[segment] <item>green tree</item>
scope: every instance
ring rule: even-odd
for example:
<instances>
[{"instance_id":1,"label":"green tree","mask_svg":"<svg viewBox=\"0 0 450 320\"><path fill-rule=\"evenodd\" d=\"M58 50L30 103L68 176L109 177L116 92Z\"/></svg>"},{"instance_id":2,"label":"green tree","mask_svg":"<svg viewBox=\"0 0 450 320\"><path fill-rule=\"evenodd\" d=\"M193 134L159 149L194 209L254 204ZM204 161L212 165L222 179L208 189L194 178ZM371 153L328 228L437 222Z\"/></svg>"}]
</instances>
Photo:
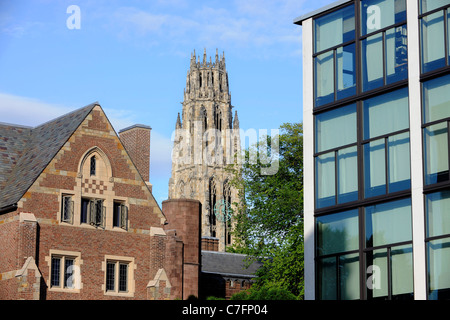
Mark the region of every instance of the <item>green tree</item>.
<instances>
[{"instance_id":1,"label":"green tree","mask_svg":"<svg viewBox=\"0 0 450 320\"><path fill-rule=\"evenodd\" d=\"M303 139L302 124L296 123L285 123L280 128L280 134L276 136L268 136L246 150L241 166L234 165L227 168L234 173L233 185L238 189L240 202L234 203L234 212L233 217L235 224L233 233L236 241L230 251L248 254L253 259L264 260L264 266L258 272L254 290L270 286L285 289L301 299L303 292L303 152ZM269 167L278 169L270 174L266 174Z\"/></svg>"}]
</instances>

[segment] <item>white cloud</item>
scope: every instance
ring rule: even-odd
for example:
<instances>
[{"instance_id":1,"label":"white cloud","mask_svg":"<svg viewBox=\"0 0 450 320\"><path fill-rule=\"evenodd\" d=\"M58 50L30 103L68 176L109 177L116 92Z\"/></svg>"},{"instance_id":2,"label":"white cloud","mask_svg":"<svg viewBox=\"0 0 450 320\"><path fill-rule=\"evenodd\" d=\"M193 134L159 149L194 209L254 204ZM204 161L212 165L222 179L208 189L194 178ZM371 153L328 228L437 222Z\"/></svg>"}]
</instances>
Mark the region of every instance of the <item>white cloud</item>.
<instances>
[{"instance_id":1,"label":"white cloud","mask_svg":"<svg viewBox=\"0 0 450 320\"><path fill-rule=\"evenodd\" d=\"M0 93L0 121L15 124L31 126L36 126L43 123L60 116L73 110L74 109L63 105L44 102L37 99L13 95L4 93Z\"/></svg>"},{"instance_id":2,"label":"white cloud","mask_svg":"<svg viewBox=\"0 0 450 320\"><path fill-rule=\"evenodd\" d=\"M152 130L151 134L150 153L150 179L155 178L166 178L170 177L171 173L171 154L173 142L172 143L171 139L157 132Z\"/></svg>"},{"instance_id":3,"label":"white cloud","mask_svg":"<svg viewBox=\"0 0 450 320\"><path fill-rule=\"evenodd\" d=\"M301 45L299 39L300 27L293 25L293 19L303 12L302 7L308 4L306 0L287 0L283 1L263 0L255 0L213 3L209 2L191 3L187 5L186 0L179 0L186 9L181 14L180 10L173 10L167 6L151 6L146 8L128 7L116 8L113 14L107 15L114 20L107 24L110 31L115 33L121 40L131 42L137 41L141 43L144 37L147 44L153 46L160 46L165 45L176 49L187 45L191 48L199 47L217 47L226 48L228 52L233 49L249 49L240 52L247 55L260 56L262 52L278 56L290 56L292 51L298 51Z\"/></svg>"},{"instance_id":4,"label":"white cloud","mask_svg":"<svg viewBox=\"0 0 450 320\"><path fill-rule=\"evenodd\" d=\"M13 95L5 93L0 93L0 122L29 126L34 127L68 113L83 106L72 107L61 104L50 103L42 101L38 99ZM172 142L170 138L152 130L151 135L151 168L155 177L170 174L171 170L171 158ZM118 109L104 108L106 115L117 133L122 129L137 123L136 116L128 110Z\"/></svg>"},{"instance_id":5,"label":"white cloud","mask_svg":"<svg viewBox=\"0 0 450 320\"><path fill-rule=\"evenodd\" d=\"M34 127L73 111L84 106L69 106L62 104L45 102L35 98L19 96L0 92L0 122L29 126ZM103 108L112 125L116 131L136 123L134 116L131 112L127 110L107 108Z\"/></svg>"}]
</instances>

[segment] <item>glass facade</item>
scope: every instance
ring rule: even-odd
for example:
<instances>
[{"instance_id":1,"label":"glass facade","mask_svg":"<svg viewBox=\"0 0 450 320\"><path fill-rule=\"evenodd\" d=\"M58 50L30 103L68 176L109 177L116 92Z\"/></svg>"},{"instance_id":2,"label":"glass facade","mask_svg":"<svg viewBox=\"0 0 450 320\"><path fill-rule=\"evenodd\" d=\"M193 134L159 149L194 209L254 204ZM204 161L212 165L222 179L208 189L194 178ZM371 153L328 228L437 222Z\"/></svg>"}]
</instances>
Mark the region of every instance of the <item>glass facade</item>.
<instances>
[{"instance_id":1,"label":"glass facade","mask_svg":"<svg viewBox=\"0 0 450 320\"><path fill-rule=\"evenodd\" d=\"M450 4L448 0L421 0L420 3L420 29L421 51L421 70L423 74L449 65L449 56L450 52L449 47L450 43L449 38L449 21L450 17L448 8Z\"/></svg>"},{"instance_id":2,"label":"glass facade","mask_svg":"<svg viewBox=\"0 0 450 320\"><path fill-rule=\"evenodd\" d=\"M407 77L407 39L406 16L406 0L367 0L361 2L360 6L362 23L361 24L361 65L362 91L367 91L408 78Z\"/></svg>"},{"instance_id":3,"label":"glass facade","mask_svg":"<svg viewBox=\"0 0 450 320\"><path fill-rule=\"evenodd\" d=\"M314 293L316 299L374 299L393 300L414 299L415 295L429 299L450 299L450 177L450 0L355 0L336 4L335 8L316 13L308 23L308 29L312 34L308 72L311 76L313 87L309 101L312 107L308 120L309 127L313 127L308 157L314 174L309 178L308 185L315 194L309 200L314 229ZM413 79L408 79L408 64L417 76ZM422 271L423 282L417 285L415 276ZM413 269L418 262L427 272ZM414 40L409 43L415 47L408 51L408 37ZM420 188L420 202L415 198ZM422 287L420 294L413 290ZM415 13L407 15L407 8Z\"/></svg>"},{"instance_id":4,"label":"glass facade","mask_svg":"<svg viewBox=\"0 0 450 320\"><path fill-rule=\"evenodd\" d=\"M426 211L426 235L428 291L428 299L450 299L450 272L448 268L450 261L450 189L427 194L425 199Z\"/></svg>"},{"instance_id":5,"label":"glass facade","mask_svg":"<svg viewBox=\"0 0 450 320\"><path fill-rule=\"evenodd\" d=\"M317 252L318 260L317 267L320 275L318 279L319 298L323 300L348 299L357 299L360 297L359 278L359 256L358 252L359 244L359 226L358 209L316 218Z\"/></svg>"},{"instance_id":6,"label":"glass facade","mask_svg":"<svg viewBox=\"0 0 450 320\"><path fill-rule=\"evenodd\" d=\"M314 60L315 70L315 100L316 106L324 105L356 94L356 63L355 38L355 9L353 4L340 10L315 20L315 56Z\"/></svg>"}]
</instances>

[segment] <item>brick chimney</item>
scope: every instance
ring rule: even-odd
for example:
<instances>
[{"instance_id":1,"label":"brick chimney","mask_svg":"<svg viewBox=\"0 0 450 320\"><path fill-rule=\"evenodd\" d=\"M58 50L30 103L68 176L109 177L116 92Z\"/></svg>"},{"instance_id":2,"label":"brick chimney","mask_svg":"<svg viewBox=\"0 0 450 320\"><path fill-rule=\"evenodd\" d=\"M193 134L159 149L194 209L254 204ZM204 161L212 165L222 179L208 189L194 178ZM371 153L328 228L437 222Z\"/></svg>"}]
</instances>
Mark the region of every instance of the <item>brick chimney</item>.
<instances>
[{"instance_id":1,"label":"brick chimney","mask_svg":"<svg viewBox=\"0 0 450 320\"><path fill-rule=\"evenodd\" d=\"M150 133L152 127L140 124L138 124L125 128L119 131L119 135L122 142L126 150L130 156L137 169L145 181L148 182L149 180L150 166Z\"/></svg>"}]
</instances>

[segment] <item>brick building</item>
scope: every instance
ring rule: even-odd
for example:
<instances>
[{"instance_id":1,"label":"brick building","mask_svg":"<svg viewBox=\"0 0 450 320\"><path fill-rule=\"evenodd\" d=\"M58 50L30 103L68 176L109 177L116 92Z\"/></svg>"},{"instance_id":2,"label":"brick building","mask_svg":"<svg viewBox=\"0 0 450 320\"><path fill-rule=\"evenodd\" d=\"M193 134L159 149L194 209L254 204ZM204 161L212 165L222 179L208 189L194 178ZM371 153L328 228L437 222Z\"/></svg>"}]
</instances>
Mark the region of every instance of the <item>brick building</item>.
<instances>
[{"instance_id":1,"label":"brick building","mask_svg":"<svg viewBox=\"0 0 450 320\"><path fill-rule=\"evenodd\" d=\"M122 130L119 138L99 104L94 103L34 128L0 123L0 299L164 299L187 298L190 294L198 295L198 281L200 269L199 231L201 204L197 201L166 201L161 209L153 197L149 181L150 127L139 125ZM193 227L183 234L175 229L163 212L165 205L172 219L175 214L188 216Z\"/></svg>"}]
</instances>

